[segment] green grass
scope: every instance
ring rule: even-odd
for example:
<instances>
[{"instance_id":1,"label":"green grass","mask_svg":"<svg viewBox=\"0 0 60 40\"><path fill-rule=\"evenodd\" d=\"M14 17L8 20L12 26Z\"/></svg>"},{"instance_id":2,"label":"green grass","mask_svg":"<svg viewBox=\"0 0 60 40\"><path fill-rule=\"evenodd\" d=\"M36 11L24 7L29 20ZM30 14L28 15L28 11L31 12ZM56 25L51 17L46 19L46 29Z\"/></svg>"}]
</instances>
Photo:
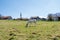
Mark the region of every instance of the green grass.
<instances>
[{"instance_id":1,"label":"green grass","mask_svg":"<svg viewBox=\"0 0 60 40\"><path fill-rule=\"evenodd\" d=\"M60 40L60 21L49 21L51 22L47 21L38 21L36 25L35 27L33 24L30 24L31 26L27 28L25 26L27 22L28 21L24 21L14 20L0 20L0 40Z\"/></svg>"}]
</instances>

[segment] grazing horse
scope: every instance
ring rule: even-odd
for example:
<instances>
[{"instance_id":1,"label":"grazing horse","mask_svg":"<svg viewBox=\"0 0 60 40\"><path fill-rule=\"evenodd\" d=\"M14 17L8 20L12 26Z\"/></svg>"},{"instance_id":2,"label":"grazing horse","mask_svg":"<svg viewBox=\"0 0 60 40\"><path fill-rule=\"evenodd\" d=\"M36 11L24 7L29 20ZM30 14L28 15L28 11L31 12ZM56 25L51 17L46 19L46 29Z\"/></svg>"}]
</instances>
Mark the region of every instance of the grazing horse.
<instances>
[{"instance_id":1,"label":"grazing horse","mask_svg":"<svg viewBox=\"0 0 60 40\"><path fill-rule=\"evenodd\" d=\"M26 25L27 28L29 24L34 23L36 26L36 19L29 19Z\"/></svg>"}]
</instances>

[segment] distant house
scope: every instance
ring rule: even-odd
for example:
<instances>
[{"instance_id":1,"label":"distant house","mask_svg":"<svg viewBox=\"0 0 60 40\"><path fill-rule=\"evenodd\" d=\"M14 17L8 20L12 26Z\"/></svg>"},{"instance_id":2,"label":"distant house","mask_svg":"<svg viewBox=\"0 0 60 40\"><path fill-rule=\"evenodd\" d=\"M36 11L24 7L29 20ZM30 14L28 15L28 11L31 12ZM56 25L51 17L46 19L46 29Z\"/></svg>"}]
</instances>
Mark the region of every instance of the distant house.
<instances>
[{"instance_id":1,"label":"distant house","mask_svg":"<svg viewBox=\"0 0 60 40\"><path fill-rule=\"evenodd\" d=\"M60 21L60 13L55 13L57 14L52 14L48 15L48 19L51 20L56 21Z\"/></svg>"},{"instance_id":2,"label":"distant house","mask_svg":"<svg viewBox=\"0 0 60 40\"><path fill-rule=\"evenodd\" d=\"M1 19L4 20L11 20L13 18L10 16L1 16Z\"/></svg>"},{"instance_id":3,"label":"distant house","mask_svg":"<svg viewBox=\"0 0 60 40\"><path fill-rule=\"evenodd\" d=\"M40 20L40 17L38 16L34 16L29 19L33 19Z\"/></svg>"}]
</instances>

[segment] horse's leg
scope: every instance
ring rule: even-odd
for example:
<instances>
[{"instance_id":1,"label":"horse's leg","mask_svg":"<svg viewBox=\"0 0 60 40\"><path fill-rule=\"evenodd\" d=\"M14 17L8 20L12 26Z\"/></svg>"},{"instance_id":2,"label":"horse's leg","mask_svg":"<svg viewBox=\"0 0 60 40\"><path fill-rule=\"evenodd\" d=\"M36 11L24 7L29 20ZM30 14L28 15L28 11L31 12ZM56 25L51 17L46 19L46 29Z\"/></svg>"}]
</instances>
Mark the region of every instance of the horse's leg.
<instances>
[{"instance_id":1,"label":"horse's leg","mask_svg":"<svg viewBox=\"0 0 60 40\"><path fill-rule=\"evenodd\" d=\"M30 22L29 20L26 25L26 27L28 27Z\"/></svg>"},{"instance_id":2,"label":"horse's leg","mask_svg":"<svg viewBox=\"0 0 60 40\"><path fill-rule=\"evenodd\" d=\"M26 27L28 27L28 23L27 22Z\"/></svg>"},{"instance_id":3,"label":"horse's leg","mask_svg":"<svg viewBox=\"0 0 60 40\"><path fill-rule=\"evenodd\" d=\"M34 21L34 26L36 26L36 21Z\"/></svg>"}]
</instances>

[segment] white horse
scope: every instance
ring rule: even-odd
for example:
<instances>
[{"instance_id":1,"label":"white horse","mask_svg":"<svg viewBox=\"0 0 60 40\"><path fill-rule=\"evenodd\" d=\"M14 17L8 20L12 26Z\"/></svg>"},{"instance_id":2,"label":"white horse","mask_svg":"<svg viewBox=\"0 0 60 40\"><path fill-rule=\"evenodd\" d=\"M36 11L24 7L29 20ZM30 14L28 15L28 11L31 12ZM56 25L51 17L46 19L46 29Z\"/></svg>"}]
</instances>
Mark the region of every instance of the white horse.
<instances>
[{"instance_id":1,"label":"white horse","mask_svg":"<svg viewBox=\"0 0 60 40\"><path fill-rule=\"evenodd\" d=\"M29 19L26 25L27 28L29 26L27 25L34 23L36 26L36 21L38 20L34 19Z\"/></svg>"}]
</instances>

